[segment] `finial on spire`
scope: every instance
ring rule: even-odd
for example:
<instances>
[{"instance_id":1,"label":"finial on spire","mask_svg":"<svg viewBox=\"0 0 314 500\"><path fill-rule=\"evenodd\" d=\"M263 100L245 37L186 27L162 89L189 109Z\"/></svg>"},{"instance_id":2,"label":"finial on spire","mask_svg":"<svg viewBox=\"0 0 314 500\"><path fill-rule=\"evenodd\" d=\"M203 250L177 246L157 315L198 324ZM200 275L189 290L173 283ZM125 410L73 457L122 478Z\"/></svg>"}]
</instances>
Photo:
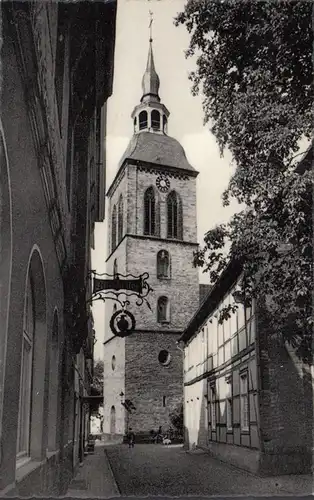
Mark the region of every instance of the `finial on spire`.
<instances>
[{"instance_id":1,"label":"finial on spire","mask_svg":"<svg viewBox=\"0 0 314 500\"><path fill-rule=\"evenodd\" d=\"M149 25L150 35L149 42L151 43L153 40L152 35L152 31L153 17L153 13L150 9L149 11L150 21Z\"/></svg>"}]
</instances>

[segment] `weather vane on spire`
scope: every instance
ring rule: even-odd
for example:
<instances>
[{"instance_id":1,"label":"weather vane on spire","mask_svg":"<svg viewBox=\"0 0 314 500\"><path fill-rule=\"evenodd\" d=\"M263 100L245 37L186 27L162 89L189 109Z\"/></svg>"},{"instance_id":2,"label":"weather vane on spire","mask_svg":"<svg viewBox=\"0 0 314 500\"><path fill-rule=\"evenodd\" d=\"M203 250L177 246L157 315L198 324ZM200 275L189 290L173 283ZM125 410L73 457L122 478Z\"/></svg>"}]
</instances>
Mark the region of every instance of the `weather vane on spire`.
<instances>
[{"instance_id":1,"label":"weather vane on spire","mask_svg":"<svg viewBox=\"0 0 314 500\"><path fill-rule=\"evenodd\" d=\"M153 38L152 40L152 32L153 16L153 12L149 10L150 21L149 26L150 33L150 37L149 41L152 42Z\"/></svg>"}]
</instances>

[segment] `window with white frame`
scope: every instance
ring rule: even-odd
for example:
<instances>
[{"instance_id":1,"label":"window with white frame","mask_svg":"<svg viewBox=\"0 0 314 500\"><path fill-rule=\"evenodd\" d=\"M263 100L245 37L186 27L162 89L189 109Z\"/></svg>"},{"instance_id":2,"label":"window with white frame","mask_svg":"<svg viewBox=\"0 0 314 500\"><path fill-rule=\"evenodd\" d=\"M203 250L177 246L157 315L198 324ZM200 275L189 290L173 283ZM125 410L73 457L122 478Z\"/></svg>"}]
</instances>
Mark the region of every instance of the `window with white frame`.
<instances>
[{"instance_id":1,"label":"window with white frame","mask_svg":"<svg viewBox=\"0 0 314 500\"><path fill-rule=\"evenodd\" d=\"M248 393L248 376L247 372L244 372L240 374L240 406L241 424L241 428L244 432L249 430L249 416Z\"/></svg>"},{"instance_id":2,"label":"window with white frame","mask_svg":"<svg viewBox=\"0 0 314 500\"><path fill-rule=\"evenodd\" d=\"M211 403L210 408L211 406L211 426L212 430L216 430L216 391L215 386L211 385L210 389L211 397Z\"/></svg>"},{"instance_id":3,"label":"window with white frame","mask_svg":"<svg viewBox=\"0 0 314 500\"><path fill-rule=\"evenodd\" d=\"M20 394L19 403L18 438L17 441L17 457L28 456L30 451L29 447L30 439L31 398L32 390L32 363L33 353L34 331L34 304L33 291L30 277L29 275L25 303L23 329L22 351L21 364Z\"/></svg>"}]
</instances>

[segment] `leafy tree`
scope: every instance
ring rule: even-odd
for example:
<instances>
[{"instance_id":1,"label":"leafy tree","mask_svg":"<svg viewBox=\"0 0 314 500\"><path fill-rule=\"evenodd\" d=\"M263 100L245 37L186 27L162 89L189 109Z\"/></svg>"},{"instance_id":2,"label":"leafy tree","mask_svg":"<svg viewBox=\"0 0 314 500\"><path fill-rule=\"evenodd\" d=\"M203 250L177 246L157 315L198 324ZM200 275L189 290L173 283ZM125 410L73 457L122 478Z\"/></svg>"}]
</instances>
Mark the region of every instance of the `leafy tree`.
<instances>
[{"instance_id":1,"label":"leafy tree","mask_svg":"<svg viewBox=\"0 0 314 500\"><path fill-rule=\"evenodd\" d=\"M103 394L103 379L104 367L104 363L102 360L98 360L95 364L94 366L93 379L91 386L91 395L94 396L102 396ZM100 403L96 402L91 404L90 409L92 414L98 414L99 410Z\"/></svg>"},{"instance_id":2,"label":"leafy tree","mask_svg":"<svg viewBox=\"0 0 314 500\"><path fill-rule=\"evenodd\" d=\"M301 158L300 143L309 144L313 130L313 92L312 53L313 47L312 2L296 0L283 1L189 0L183 12L179 13L175 21L176 25L184 24L191 35L187 57L196 55L196 70L190 74L193 94L202 93L205 124L209 122L222 154L228 147L237 168L222 199L226 206L232 197L247 207L232 217L228 224L219 225L206 233L203 247L195 255L195 264L203 267L210 275L212 282L216 281L231 259L238 259L243 265L243 291L248 299L254 297L261 302L268 296L267 307L272 330L295 347L299 356L307 363L312 363L311 342L313 322L311 292L313 288L312 249L312 201L313 175L311 169L312 149L307 154L308 168L295 168ZM223 311L224 318L237 306L231 305L228 311ZM228 241L230 250L224 251ZM292 323L297 326L288 328Z\"/></svg>"},{"instance_id":3,"label":"leafy tree","mask_svg":"<svg viewBox=\"0 0 314 500\"><path fill-rule=\"evenodd\" d=\"M93 384L92 382L93 387L99 394L99 395L103 394L103 381L104 367L104 363L102 360L98 360L95 364L94 366L93 379Z\"/></svg>"},{"instance_id":4,"label":"leafy tree","mask_svg":"<svg viewBox=\"0 0 314 500\"><path fill-rule=\"evenodd\" d=\"M181 404L170 413L169 417L172 424L178 432L182 435L183 435L183 405Z\"/></svg>"}]
</instances>

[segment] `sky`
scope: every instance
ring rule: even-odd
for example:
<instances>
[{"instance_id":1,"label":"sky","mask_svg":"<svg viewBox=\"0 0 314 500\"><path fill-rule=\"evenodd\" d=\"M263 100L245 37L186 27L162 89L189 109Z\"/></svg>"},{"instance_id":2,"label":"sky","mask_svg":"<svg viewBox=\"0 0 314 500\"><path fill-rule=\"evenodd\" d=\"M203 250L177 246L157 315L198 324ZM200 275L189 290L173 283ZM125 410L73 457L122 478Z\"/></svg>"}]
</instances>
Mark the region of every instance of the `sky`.
<instances>
[{"instance_id":1,"label":"sky","mask_svg":"<svg viewBox=\"0 0 314 500\"><path fill-rule=\"evenodd\" d=\"M233 170L228 152L222 159L215 139L210 132L210 125L203 125L202 100L200 96L193 97L191 93L191 83L188 78L189 72L195 69L195 59L186 59L184 51L188 48L190 36L184 26L174 27L173 18L184 8L185 0L119 0L117 16L113 93L108 102L106 149L107 163L106 167L107 187L109 187L117 171L118 163L133 134L133 122L130 116L134 107L141 101L141 81L146 65L149 43L149 11L153 12L153 46L155 66L160 79L160 99L170 111L168 122L168 134L178 140L184 148L188 160L199 173L197 180L197 202L198 240L201 245L206 231L229 218L236 209L235 203L227 207L222 206L221 196L227 185ZM96 224L95 235L95 249L92 253L92 267L99 272L105 272L105 262L107 255L106 237L108 217L106 213L105 222ZM104 308L103 303L99 302L94 305L93 310L96 334L95 359L103 357ZM200 272L200 283L208 283L208 276Z\"/></svg>"}]
</instances>

